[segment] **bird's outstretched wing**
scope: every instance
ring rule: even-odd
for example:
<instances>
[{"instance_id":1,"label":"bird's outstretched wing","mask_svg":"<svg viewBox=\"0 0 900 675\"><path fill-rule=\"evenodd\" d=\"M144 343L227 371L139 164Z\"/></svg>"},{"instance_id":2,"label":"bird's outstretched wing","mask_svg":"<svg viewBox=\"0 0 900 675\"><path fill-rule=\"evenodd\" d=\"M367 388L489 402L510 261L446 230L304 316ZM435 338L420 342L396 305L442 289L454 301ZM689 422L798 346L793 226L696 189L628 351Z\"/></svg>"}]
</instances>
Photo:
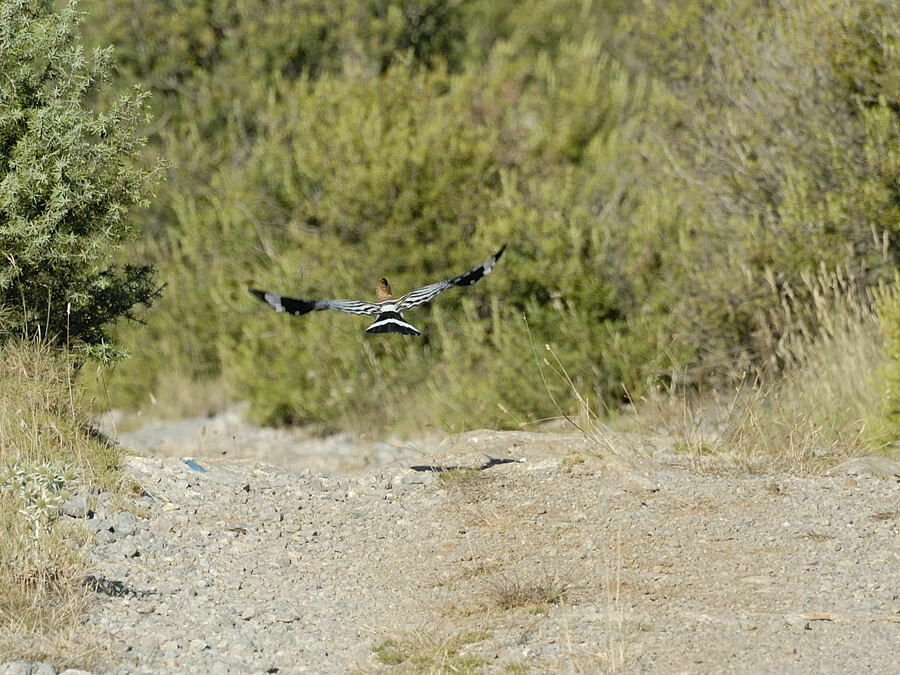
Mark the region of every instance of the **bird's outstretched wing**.
<instances>
[{"instance_id":1,"label":"bird's outstretched wing","mask_svg":"<svg viewBox=\"0 0 900 675\"><path fill-rule=\"evenodd\" d=\"M381 308L373 303L351 300L311 300L292 298L254 289L249 289L250 293L262 301L268 304L278 312L286 312L296 315L301 315L313 311L328 309L347 313L365 315L375 315L381 313Z\"/></svg>"},{"instance_id":2,"label":"bird's outstretched wing","mask_svg":"<svg viewBox=\"0 0 900 675\"><path fill-rule=\"evenodd\" d=\"M500 250L482 264L466 272L451 279L434 283L411 291L397 300L397 311L403 311L430 301L441 292L453 286L467 286L475 283L490 272L503 253L508 244L504 243Z\"/></svg>"}]
</instances>

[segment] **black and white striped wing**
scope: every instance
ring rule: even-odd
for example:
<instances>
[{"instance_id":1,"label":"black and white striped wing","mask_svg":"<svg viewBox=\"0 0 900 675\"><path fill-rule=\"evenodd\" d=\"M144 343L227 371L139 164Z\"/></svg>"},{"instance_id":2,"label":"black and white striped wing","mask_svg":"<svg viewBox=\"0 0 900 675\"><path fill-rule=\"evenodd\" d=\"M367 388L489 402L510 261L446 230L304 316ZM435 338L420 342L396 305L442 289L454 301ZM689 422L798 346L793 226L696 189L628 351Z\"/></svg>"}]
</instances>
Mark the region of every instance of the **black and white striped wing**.
<instances>
[{"instance_id":1,"label":"black and white striped wing","mask_svg":"<svg viewBox=\"0 0 900 675\"><path fill-rule=\"evenodd\" d=\"M441 292L453 286L467 286L475 283L490 272L503 253L508 244L504 244L499 251L483 263L465 273L448 280L434 283L409 292L397 301L397 307L400 312L430 301Z\"/></svg>"},{"instance_id":2,"label":"black and white striped wing","mask_svg":"<svg viewBox=\"0 0 900 675\"><path fill-rule=\"evenodd\" d=\"M312 311L325 310L333 310L347 313L365 315L378 315L382 309L373 303L351 300L311 300L292 298L254 289L249 289L251 294L269 305L278 312L285 312L297 315L301 315Z\"/></svg>"}]
</instances>

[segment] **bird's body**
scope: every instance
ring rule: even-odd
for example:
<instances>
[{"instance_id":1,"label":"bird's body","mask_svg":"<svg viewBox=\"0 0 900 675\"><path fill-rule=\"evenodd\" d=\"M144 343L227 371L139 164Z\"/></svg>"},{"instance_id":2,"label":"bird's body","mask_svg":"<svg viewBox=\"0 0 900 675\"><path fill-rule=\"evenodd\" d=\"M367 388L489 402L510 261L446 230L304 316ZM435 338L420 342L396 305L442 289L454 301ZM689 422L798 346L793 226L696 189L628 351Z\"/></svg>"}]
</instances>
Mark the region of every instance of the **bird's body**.
<instances>
[{"instance_id":1,"label":"bird's body","mask_svg":"<svg viewBox=\"0 0 900 675\"><path fill-rule=\"evenodd\" d=\"M249 289L252 294L278 311L301 315L312 311L329 309L348 313L377 316L375 322L366 329L365 333L398 333L408 335L422 335L419 331L404 319L402 312L411 308L428 302L441 292L453 286L464 286L473 284L489 273L506 248L505 243L496 254L480 265L465 273L448 280L434 283L414 290L397 299L393 298L391 285L385 278L381 279L376 287L376 302L370 302L351 300L307 300L287 297L255 289Z\"/></svg>"}]
</instances>

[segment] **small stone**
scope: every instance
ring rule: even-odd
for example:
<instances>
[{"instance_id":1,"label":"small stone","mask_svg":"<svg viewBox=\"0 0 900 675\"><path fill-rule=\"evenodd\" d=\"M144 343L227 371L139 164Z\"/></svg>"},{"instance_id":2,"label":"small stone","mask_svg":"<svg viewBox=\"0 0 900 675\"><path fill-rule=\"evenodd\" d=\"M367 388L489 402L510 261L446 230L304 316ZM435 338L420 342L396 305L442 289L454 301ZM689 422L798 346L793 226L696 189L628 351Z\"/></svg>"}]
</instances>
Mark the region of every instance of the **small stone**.
<instances>
[{"instance_id":1,"label":"small stone","mask_svg":"<svg viewBox=\"0 0 900 675\"><path fill-rule=\"evenodd\" d=\"M125 558L133 558L139 556L139 550L130 537L118 543L117 547L119 555Z\"/></svg>"},{"instance_id":2,"label":"small stone","mask_svg":"<svg viewBox=\"0 0 900 675\"><path fill-rule=\"evenodd\" d=\"M276 611L274 615L275 620L281 623L291 623L299 619L300 615L294 610L290 608L283 608Z\"/></svg>"},{"instance_id":3,"label":"small stone","mask_svg":"<svg viewBox=\"0 0 900 675\"><path fill-rule=\"evenodd\" d=\"M225 650L230 654L242 656L253 653L253 646L248 640L238 639L229 642Z\"/></svg>"},{"instance_id":4,"label":"small stone","mask_svg":"<svg viewBox=\"0 0 900 675\"><path fill-rule=\"evenodd\" d=\"M309 486L311 493L317 493L329 490L328 481L322 477L316 476L310 481Z\"/></svg>"},{"instance_id":5,"label":"small stone","mask_svg":"<svg viewBox=\"0 0 900 675\"><path fill-rule=\"evenodd\" d=\"M180 646L176 640L171 639L161 643L159 647L161 651L166 652L174 652L179 650Z\"/></svg>"},{"instance_id":6,"label":"small stone","mask_svg":"<svg viewBox=\"0 0 900 675\"><path fill-rule=\"evenodd\" d=\"M110 520L103 518L96 517L90 521L89 526L95 531L110 531L112 528L112 524ZM95 512L95 516L97 515Z\"/></svg>"},{"instance_id":7,"label":"small stone","mask_svg":"<svg viewBox=\"0 0 900 675\"><path fill-rule=\"evenodd\" d=\"M19 661L13 661L0 665L0 675L31 675L31 664Z\"/></svg>"},{"instance_id":8,"label":"small stone","mask_svg":"<svg viewBox=\"0 0 900 675\"><path fill-rule=\"evenodd\" d=\"M87 501L86 496L81 494L71 496L60 508L61 512L65 515L74 518L92 518L93 512L89 507Z\"/></svg>"},{"instance_id":9,"label":"small stone","mask_svg":"<svg viewBox=\"0 0 900 675\"><path fill-rule=\"evenodd\" d=\"M119 537L124 537L133 534L136 530L136 522L134 517L129 511L119 511L114 517L111 522L115 534Z\"/></svg>"},{"instance_id":10,"label":"small stone","mask_svg":"<svg viewBox=\"0 0 900 675\"><path fill-rule=\"evenodd\" d=\"M276 523L280 522L282 518L282 514L278 513L275 508L270 508L260 512L258 519L261 523Z\"/></svg>"},{"instance_id":11,"label":"small stone","mask_svg":"<svg viewBox=\"0 0 900 675\"><path fill-rule=\"evenodd\" d=\"M192 652L199 652L204 650L209 649L209 645L204 640L198 639L192 639L189 644L188 650Z\"/></svg>"},{"instance_id":12,"label":"small stone","mask_svg":"<svg viewBox=\"0 0 900 675\"><path fill-rule=\"evenodd\" d=\"M641 474L636 472L628 472L621 476L621 486L624 491L631 493L658 492L660 488L659 482L650 477Z\"/></svg>"},{"instance_id":13,"label":"small stone","mask_svg":"<svg viewBox=\"0 0 900 675\"><path fill-rule=\"evenodd\" d=\"M397 492L406 492L433 484L437 479L435 473L430 471L409 471L397 475L391 481L392 489Z\"/></svg>"},{"instance_id":14,"label":"small stone","mask_svg":"<svg viewBox=\"0 0 900 675\"><path fill-rule=\"evenodd\" d=\"M99 529L96 533L94 537L95 542L100 545L111 543L114 539L113 535L106 529Z\"/></svg>"},{"instance_id":15,"label":"small stone","mask_svg":"<svg viewBox=\"0 0 900 675\"><path fill-rule=\"evenodd\" d=\"M151 521L150 528L152 531L166 533L172 531L174 524L172 518L161 516Z\"/></svg>"},{"instance_id":16,"label":"small stone","mask_svg":"<svg viewBox=\"0 0 900 675\"><path fill-rule=\"evenodd\" d=\"M37 662L32 664L31 669L31 675L56 675L56 670L53 666L48 663L44 662Z\"/></svg>"}]
</instances>

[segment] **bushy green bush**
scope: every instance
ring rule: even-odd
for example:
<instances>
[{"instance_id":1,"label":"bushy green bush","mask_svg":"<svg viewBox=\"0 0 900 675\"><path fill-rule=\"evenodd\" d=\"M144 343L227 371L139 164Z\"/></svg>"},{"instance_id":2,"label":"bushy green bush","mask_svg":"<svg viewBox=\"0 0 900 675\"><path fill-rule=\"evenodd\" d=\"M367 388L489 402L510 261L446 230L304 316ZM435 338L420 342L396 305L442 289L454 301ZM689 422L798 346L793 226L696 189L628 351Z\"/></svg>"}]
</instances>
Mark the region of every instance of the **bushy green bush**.
<instances>
[{"instance_id":1,"label":"bushy green bush","mask_svg":"<svg viewBox=\"0 0 900 675\"><path fill-rule=\"evenodd\" d=\"M646 198L641 200L637 244L629 258L642 262L650 251L658 252L658 264L629 271L629 276L648 276L647 293L670 311L666 322L684 345L693 345L697 356L693 378L703 382L713 370L768 366L780 367L778 346L798 320L814 322L814 308L804 279L823 270L840 270L863 288L890 274L900 261L900 202L897 190L900 161L900 109L897 105L898 87L900 8L891 2L789 3L783 7L750 1L708 6L693 2L658 5L631 21L628 37L639 57L665 85L665 95L655 97L646 132L658 149L646 151L660 163L656 170L649 171ZM669 248L661 251L657 243L662 235Z\"/></svg>"},{"instance_id":2,"label":"bushy green bush","mask_svg":"<svg viewBox=\"0 0 900 675\"><path fill-rule=\"evenodd\" d=\"M82 47L73 4L58 11L52 1L5 1L0 8L0 72L4 77L0 93L0 268L0 342L15 337L37 335L56 343L73 343L84 354L108 361L118 355L108 332L109 326L122 316L131 317L135 304L149 305L159 292L150 265L115 265L114 250L137 232L128 210L143 203L148 175L133 164L142 144L136 132L143 119L145 95L137 91L119 95L105 112L91 111L89 102L109 74L109 51L95 51L89 58Z\"/></svg>"},{"instance_id":3,"label":"bushy green bush","mask_svg":"<svg viewBox=\"0 0 900 675\"><path fill-rule=\"evenodd\" d=\"M351 3L332 10L305 4L296 26L283 22L283 6L249 2L208 4L168 16L143 7L135 25L178 40L173 59L151 39L128 57L128 76L160 89L163 126L155 140L177 164L147 220L146 253L158 261L170 289L150 324L136 361L119 369L111 382L114 401L135 401L163 388L168 369L218 381L232 398L248 398L264 420L373 427L515 425L558 414L553 400L572 405L568 382L540 377L544 343L551 345L581 391L612 405L649 385L692 386L747 368L782 368L791 331L817 329L804 280L824 269L844 273L863 290L891 273L898 263L900 121L897 104L899 8L882 0L776 5L749 0L719 5L690 0L666 4L575 0L449 3L440 17L429 3ZM454 289L407 317L427 332L424 340L363 336L364 319L325 313L299 318L272 314L245 292L248 285L309 297L368 297L376 279L387 275L398 292L463 271L509 240L511 246L492 276L467 290ZM102 22L103 38L128 51L133 29L114 7ZM417 6L435 21L416 49L407 38Z\"/></svg>"}]
</instances>

